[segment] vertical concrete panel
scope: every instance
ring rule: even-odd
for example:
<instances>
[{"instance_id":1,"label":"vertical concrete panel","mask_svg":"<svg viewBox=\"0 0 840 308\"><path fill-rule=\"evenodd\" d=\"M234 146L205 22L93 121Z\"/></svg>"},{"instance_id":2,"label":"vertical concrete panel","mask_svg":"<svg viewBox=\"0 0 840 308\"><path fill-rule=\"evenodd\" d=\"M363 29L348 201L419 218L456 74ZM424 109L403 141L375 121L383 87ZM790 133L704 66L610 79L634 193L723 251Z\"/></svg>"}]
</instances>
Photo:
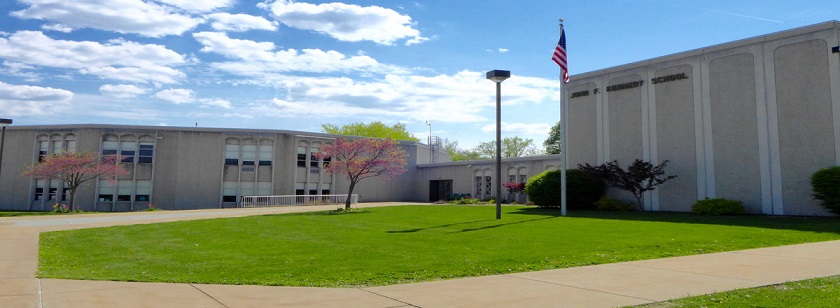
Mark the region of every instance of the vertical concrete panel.
<instances>
[{"instance_id":1,"label":"vertical concrete panel","mask_svg":"<svg viewBox=\"0 0 840 308\"><path fill-rule=\"evenodd\" d=\"M827 213L811 196L810 175L822 168L836 165L832 117L830 82L828 67L829 45L823 40L811 40L777 48L774 53L776 94L782 182L782 192L785 214L800 215L814 215Z\"/></svg>"},{"instance_id":2,"label":"vertical concrete panel","mask_svg":"<svg viewBox=\"0 0 840 308\"><path fill-rule=\"evenodd\" d=\"M711 60L709 64L709 73L712 135L714 154L715 181L714 181L716 197L742 201L748 212L758 214L762 213L761 185L756 107L755 60L753 54L742 53Z\"/></svg>"},{"instance_id":3,"label":"vertical concrete panel","mask_svg":"<svg viewBox=\"0 0 840 308\"><path fill-rule=\"evenodd\" d=\"M570 168L575 168L577 164L588 163L592 164L597 163L597 120L596 99L598 94L592 93L595 86L594 82L568 87L568 92L572 93L584 91L588 91L588 95L568 99L568 114L574 116L569 116L568 137L568 142L569 160Z\"/></svg>"},{"instance_id":4,"label":"vertical concrete panel","mask_svg":"<svg viewBox=\"0 0 840 308\"><path fill-rule=\"evenodd\" d=\"M667 78L654 84L655 90L657 152L658 161L652 163L658 163L665 160L670 161L666 169L666 175L676 174L678 178L672 180L659 187L659 209L665 211L690 211L692 205L696 202L697 190L697 170L695 129L694 90L691 78L695 78L692 67L688 65L680 65L656 71L654 78L662 77Z\"/></svg>"},{"instance_id":5,"label":"vertical concrete panel","mask_svg":"<svg viewBox=\"0 0 840 308\"><path fill-rule=\"evenodd\" d=\"M608 101L609 122L607 130L609 135L609 152L607 156L609 160L618 160L622 165L626 165L637 159L642 159L642 139L641 86L631 88L618 90L608 91L605 94L609 96ZM610 79L609 85L617 85L642 81L638 74L631 75Z\"/></svg>"}]
</instances>

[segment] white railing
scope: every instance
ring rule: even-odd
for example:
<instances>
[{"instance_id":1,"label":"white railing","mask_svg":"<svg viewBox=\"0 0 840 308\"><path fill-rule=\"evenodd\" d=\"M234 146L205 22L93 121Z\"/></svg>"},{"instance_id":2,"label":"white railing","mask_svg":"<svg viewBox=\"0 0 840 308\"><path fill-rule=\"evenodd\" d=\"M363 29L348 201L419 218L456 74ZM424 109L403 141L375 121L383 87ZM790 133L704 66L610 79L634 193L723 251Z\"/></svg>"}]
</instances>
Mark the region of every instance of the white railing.
<instances>
[{"instance_id":1,"label":"white railing","mask_svg":"<svg viewBox=\"0 0 840 308\"><path fill-rule=\"evenodd\" d=\"M262 207L289 206L318 205L341 204L345 204L347 197L346 193L343 195L286 195L264 196L242 196L239 203L239 207L243 208ZM357 204L359 199L358 194L351 194L351 204Z\"/></svg>"}]
</instances>

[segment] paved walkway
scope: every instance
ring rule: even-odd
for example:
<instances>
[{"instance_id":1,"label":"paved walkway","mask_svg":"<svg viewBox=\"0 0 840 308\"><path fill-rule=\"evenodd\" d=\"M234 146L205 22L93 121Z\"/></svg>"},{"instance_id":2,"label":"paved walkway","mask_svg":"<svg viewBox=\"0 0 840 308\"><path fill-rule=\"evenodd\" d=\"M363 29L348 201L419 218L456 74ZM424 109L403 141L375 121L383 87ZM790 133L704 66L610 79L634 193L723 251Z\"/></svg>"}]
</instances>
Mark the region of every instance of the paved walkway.
<instances>
[{"instance_id":1,"label":"paved walkway","mask_svg":"<svg viewBox=\"0 0 840 308\"><path fill-rule=\"evenodd\" d=\"M662 259L610 264L564 269L367 288L313 288L93 281L86 281L36 278L39 233L45 231L224 217L230 217L334 209L335 205L327 206L151 212L85 215L17 217L0 219L0 307L512 307L611 307L649 303L687 296L774 284L795 280L840 275L840 241L834 241ZM394 205L395 203L360 204L364 207Z\"/></svg>"}]
</instances>

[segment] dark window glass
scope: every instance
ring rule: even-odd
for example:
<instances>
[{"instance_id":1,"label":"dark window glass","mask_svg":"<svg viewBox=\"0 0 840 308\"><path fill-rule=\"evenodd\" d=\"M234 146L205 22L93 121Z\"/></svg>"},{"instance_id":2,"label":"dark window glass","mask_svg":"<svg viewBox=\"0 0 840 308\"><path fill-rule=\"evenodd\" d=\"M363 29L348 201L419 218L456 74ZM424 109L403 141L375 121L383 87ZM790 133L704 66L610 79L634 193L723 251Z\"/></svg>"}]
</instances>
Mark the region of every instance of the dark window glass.
<instances>
[{"instance_id":1,"label":"dark window glass","mask_svg":"<svg viewBox=\"0 0 840 308\"><path fill-rule=\"evenodd\" d=\"M235 158L232 159L228 158L229 159L225 159L225 165L237 165L239 164L239 160Z\"/></svg>"},{"instance_id":2,"label":"dark window glass","mask_svg":"<svg viewBox=\"0 0 840 308\"><path fill-rule=\"evenodd\" d=\"M136 195L136 201L148 202L149 200L149 195Z\"/></svg>"},{"instance_id":3,"label":"dark window glass","mask_svg":"<svg viewBox=\"0 0 840 308\"><path fill-rule=\"evenodd\" d=\"M324 195L328 195L330 194L330 190L322 190L321 194Z\"/></svg>"},{"instance_id":4,"label":"dark window glass","mask_svg":"<svg viewBox=\"0 0 840 308\"><path fill-rule=\"evenodd\" d=\"M113 200L113 195L106 195L100 194L99 197L99 201L106 202L112 202Z\"/></svg>"},{"instance_id":5,"label":"dark window glass","mask_svg":"<svg viewBox=\"0 0 840 308\"><path fill-rule=\"evenodd\" d=\"M255 162L253 161L244 161L243 160L242 165L251 165L251 166L255 165Z\"/></svg>"},{"instance_id":6,"label":"dark window glass","mask_svg":"<svg viewBox=\"0 0 840 308\"><path fill-rule=\"evenodd\" d=\"M69 188L64 188L62 193L62 197L61 201L70 201L70 192Z\"/></svg>"},{"instance_id":7,"label":"dark window glass","mask_svg":"<svg viewBox=\"0 0 840 308\"><path fill-rule=\"evenodd\" d=\"M309 190L309 195L317 195L317 190Z\"/></svg>"},{"instance_id":8,"label":"dark window glass","mask_svg":"<svg viewBox=\"0 0 840 308\"><path fill-rule=\"evenodd\" d=\"M35 193L34 200L39 200L43 197L44 191L44 189L42 188L36 188Z\"/></svg>"},{"instance_id":9,"label":"dark window glass","mask_svg":"<svg viewBox=\"0 0 840 308\"><path fill-rule=\"evenodd\" d=\"M39 151L38 161L42 163L45 158L47 154L47 152L45 151Z\"/></svg>"},{"instance_id":10,"label":"dark window glass","mask_svg":"<svg viewBox=\"0 0 840 308\"><path fill-rule=\"evenodd\" d=\"M260 160L259 163L260 166L270 166L272 165L272 161Z\"/></svg>"},{"instance_id":11,"label":"dark window glass","mask_svg":"<svg viewBox=\"0 0 840 308\"><path fill-rule=\"evenodd\" d=\"M102 154L105 155L115 155L117 154L117 150L103 150Z\"/></svg>"},{"instance_id":12,"label":"dark window glass","mask_svg":"<svg viewBox=\"0 0 840 308\"><path fill-rule=\"evenodd\" d=\"M49 188L49 194L48 199L51 200L55 200L56 198L57 188Z\"/></svg>"},{"instance_id":13,"label":"dark window glass","mask_svg":"<svg viewBox=\"0 0 840 308\"><path fill-rule=\"evenodd\" d=\"M142 156L138 158L138 162L141 163L152 163L152 157L146 157Z\"/></svg>"},{"instance_id":14,"label":"dark window glass","mask_svg":"<svg viewBox=\"0 0 840 308\"><path fill-rule=\"evenodd\" d=\"M223 196L223 202L237 202L237 200L236 196Z\"/></svg>"},{"instance_id":15,"label":"dark window glass","mask_svg":"<svg viewBox=\"0 0 840 308\"><path fill-rule=\"evenodd\" d=\"M118 201L131 201L131 195L118 195L117 200Z\"/></svg>"},{"instance_id":16,"label":"dark window glass","mask_svg":"<svg viewBox=\"0 0 840 308\"><path fill-rule=\"evenodd\" d=\"M297 163L297 166L300 167L306 167L306 162L304 161L300 161L300 159Z\"/></svg>"},{"instance_id":17,"label":"dark window glass","mask_svg":"<svg viewBox=\"0 0 840 308\"><path fill-rule=\"evenodd\" d=\"M304 195L305 190L301 189L297 189L295 192L295 195Z\"/></svg>"}]
</instances>

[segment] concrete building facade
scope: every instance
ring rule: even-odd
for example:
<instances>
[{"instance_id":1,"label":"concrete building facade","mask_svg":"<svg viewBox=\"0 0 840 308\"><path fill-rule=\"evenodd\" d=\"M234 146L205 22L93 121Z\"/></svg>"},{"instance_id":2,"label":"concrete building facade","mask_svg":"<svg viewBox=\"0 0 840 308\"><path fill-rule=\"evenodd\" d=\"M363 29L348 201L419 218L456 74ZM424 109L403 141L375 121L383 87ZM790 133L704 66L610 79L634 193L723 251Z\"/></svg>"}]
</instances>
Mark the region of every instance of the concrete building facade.
<instances>
[{"instance_id":1,"label":"concrete building facade","mask_svg":"<svg viewBox=\"0 0 840 308\"><path fill-rule=\"evenodd\" d=\"M77 192L76 204L84 211L134 211L147 209L150 202L159 208L169 210L236 207L241 196L346 194L350 183L341 175L333 175L322 170L326 161L317 159L313 154L319 152L320 147L344 136L291 131L269 130L97 125L14 126L7 127L0 179L0 210L51 210L54 204L68 201L67 189L60 181L37 180L20 175L30 166L36 164L42 157L67 151L76 152L86 151L108 155L119 155L122 164L129 173L115 182L104 179L94 180L82 185ZM447 153L420 143L401 141L400 146L407 154L407 172L388 182L371 179L360 182L354 190L363 202L388 201L428 202L448 199L454 193L488 199L495 195L496 187L492 187L492 166L489 161L429 164L433 161L450 161ZM555 160L548 167L555 168L559 163L559 157L549 157L505 160L504 167L511 181L526 181L530 170L543 170L543 164L529 161ZM524 201L523 196L506 196ZM476 168L464 168L475 164Z\"/></svg>"},{"instance_id":2,"label":"concrete building facade","mask_svg":"<svg viewBox=\"0 0 840 308\"><path fill-rule=\"evenodd\" d=\"M834 21L714 46L573 76L567 88L569 115L569 158L571 166L617 160L625 165L637 159L659 162L669 159L668 172L679 176L663 186L645 197L645 209L664 211L689 211L695 200L715 197L742 200L749 212L773 215L829 215L811 196L809 176L819 169L840 164L840 46L840 23Z\"/></svg>"}]
</instances>

